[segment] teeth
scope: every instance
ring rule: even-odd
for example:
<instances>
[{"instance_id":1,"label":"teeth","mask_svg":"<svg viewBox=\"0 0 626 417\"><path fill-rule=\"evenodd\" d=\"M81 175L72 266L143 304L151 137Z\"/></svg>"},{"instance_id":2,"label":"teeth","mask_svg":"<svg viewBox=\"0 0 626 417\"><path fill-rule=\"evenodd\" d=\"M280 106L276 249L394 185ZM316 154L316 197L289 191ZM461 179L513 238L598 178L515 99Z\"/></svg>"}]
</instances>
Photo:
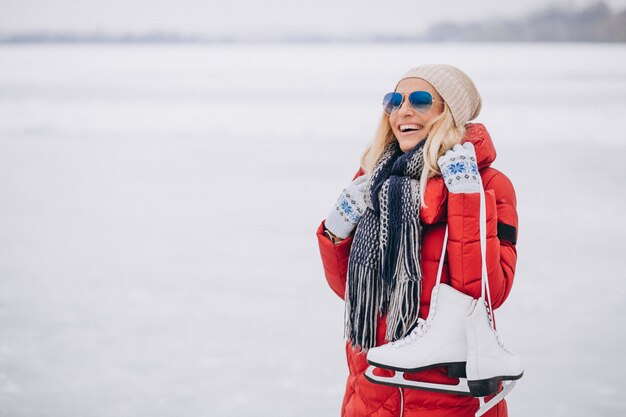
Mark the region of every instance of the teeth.
<instances>
[{"instance_id":1,"label":"teeth","mask_svg":"<svg viewBox=\"0 0 626 417\"><path fill-rule=\"evenodd\" d=\"M404 132L409 129L420 130L422 127L420 125L412 124L406 124L404 125L400 125L400 131Z\"/></svg>"}]
</instances>

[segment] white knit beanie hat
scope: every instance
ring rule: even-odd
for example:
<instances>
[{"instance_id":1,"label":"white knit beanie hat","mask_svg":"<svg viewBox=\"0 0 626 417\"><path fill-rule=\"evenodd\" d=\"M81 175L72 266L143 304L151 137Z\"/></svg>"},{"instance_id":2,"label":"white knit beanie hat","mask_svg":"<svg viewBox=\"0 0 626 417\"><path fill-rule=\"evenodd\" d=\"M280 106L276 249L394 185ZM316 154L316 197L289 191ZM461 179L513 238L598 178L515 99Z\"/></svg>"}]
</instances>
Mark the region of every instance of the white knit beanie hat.
<instances>
[{"instance_id":1,"label":"white knit beanie hat","mask_svg":"<svg viewBox=\"0 0 626 417\"><path fill-rule=\"evenodd\" d=\"M454 66L442 64L431 64L415 67L406 72L398 82L397 86L403 80L407 78L420 78L425 80L431 84L441 96L448 105L450 109L455 122L456 126L463 126L469 121L474 119L479 115L482 105L481 98L473 82L468 75Z\"/></svg>"}]
</instances>

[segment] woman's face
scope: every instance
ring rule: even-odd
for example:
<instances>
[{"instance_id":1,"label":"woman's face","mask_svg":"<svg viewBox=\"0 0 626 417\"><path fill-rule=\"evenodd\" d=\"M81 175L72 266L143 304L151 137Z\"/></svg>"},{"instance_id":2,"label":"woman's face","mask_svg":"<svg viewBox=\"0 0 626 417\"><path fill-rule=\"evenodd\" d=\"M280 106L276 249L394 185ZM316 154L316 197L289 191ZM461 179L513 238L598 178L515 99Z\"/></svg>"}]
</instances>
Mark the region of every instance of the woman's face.
<instances>
[{"instance_id":1,"label":"woman's face","mask_svg":"<svg viewBox=\"0 0 626 417\"><path fill-rule=\"evenodd\" d=\"M398 85L396 91L406 95L401 108L393 114L389 116L389 122L394 135L398 141L401 149L405 153L411 150L421 141L427 137L429 130L425 128L425 125L443 112L444 108L443 100L431 84L424 80L419 78L408 78L401 81ZM426 113L419 113L412 108L408 101L408 94L416 90L427 91L431 93L433 97L433 104L430 110ZM419 130L410 130L402 133L401 127L406 125L414 125L411 127Z\"/></svg>"}]
</instances>

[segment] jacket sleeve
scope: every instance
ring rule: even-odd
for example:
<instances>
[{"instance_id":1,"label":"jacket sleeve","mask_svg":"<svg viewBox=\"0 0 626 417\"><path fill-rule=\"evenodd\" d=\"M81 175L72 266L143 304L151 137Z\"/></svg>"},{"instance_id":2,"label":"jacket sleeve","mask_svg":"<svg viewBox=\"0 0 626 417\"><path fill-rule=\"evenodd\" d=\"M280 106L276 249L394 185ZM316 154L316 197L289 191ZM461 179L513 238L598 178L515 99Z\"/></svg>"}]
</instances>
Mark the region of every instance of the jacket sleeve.
<instances>
[{"instance_id":1,"label":"jacket sleeve","mask_svg":"<svg viewBox=\"0 0 626 417\"><path fill-rule=\"evenodd\" d=\"M326 279L330 287L340 298L344 299L349 254L353 237L351 236L334 245L324 233L324 220L317 229L317 235L322 262Z\"/></svg>"},{"instance_id":2,"label":"jacket sleeve","mask_svg":"<svg viewBox=\"0 0 626 417\"><path fill-rule=\"evenodd\" d=\"M316 233L325 276L328 283L331 288L339 297L344 298L348 265L348 260L353 237L349 236L345 239L335 244L324 234L324 229L325 219L319 226ZM353 179L353 180L364 174L363 170L359 169Z\"/></svg>"},{"instance_id":3,"label":"jacket sleeve","mask_svg":"<svg viewBox=\"0 0 626 417\"><path fill-rule=\"evenodd\" d=\"M517 257L516 247L518 220L516 209L516 196L512 183L504 174L497 172L485 185L485 192L487 223L487 269L491 299L494 308L500 307L510 292L514 277ZM448 217L449 233L447 250L450 279L450 284L455 288L477 299L481 293L481 260L479 228L480 193L448 193Z\"/></svg>"}]
</instances>

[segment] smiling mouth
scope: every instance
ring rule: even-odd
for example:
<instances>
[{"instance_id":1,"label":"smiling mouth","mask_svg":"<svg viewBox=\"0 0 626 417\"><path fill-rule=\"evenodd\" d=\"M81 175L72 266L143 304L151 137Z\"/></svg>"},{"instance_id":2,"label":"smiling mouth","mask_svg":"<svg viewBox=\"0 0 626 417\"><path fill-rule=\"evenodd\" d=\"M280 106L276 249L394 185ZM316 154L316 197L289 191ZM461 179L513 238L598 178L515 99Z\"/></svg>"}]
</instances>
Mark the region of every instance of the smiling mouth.
<instances>
[{"instance_id":1,"label":"smiling mouth","mask_svg":"<svg viewBox=\"0 0 626 417\"><path fill-rule=\"evenodd\" d=\"M418 124L402 124L398 126L399 131L404 134L409 135L415 132L417 132L423 129L423 126Z\"/></svg>"}]
</instances>

